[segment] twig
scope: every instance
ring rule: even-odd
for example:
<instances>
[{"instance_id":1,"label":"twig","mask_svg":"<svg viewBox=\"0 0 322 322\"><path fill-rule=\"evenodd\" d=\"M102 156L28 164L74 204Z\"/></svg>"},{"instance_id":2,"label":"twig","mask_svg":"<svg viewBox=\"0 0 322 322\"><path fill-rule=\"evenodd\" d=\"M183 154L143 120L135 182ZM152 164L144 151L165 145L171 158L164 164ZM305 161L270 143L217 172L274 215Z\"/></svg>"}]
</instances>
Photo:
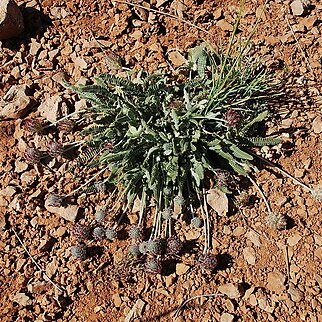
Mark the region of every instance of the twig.
<instances>
[{"instance_id":1,"label":"twig","mask_svg":"<svg viewBox=\"0 0 322 322\"><path fill-rule=\"evenodd\" d=\"M19 242L25 251L31 259L34 264L38 269L44 276L44 279L51 283L55 288L62 292L64 292L65 291L61 288L51 280L45 272L36 261L30 253L22 241L17 233L13 227L11 227L12 230Z\"/></svg>"},{"instance_id":2,"label":"twig","mask_svg":"<svg viewBox=\"0 0 322 322\"><path fill-rule=\"evenodd\" d=\"M287 272L288 280L287 279L287 284L289 284L290 280L290 267L289 260L288 247L289 246L285 245L284 250L285 259Z\"/></svg>"},{"instance_id":3,"label":"twig","mask_svg":"<svg viewBox=\"0 0 322 322\"><path fill-rule=\"evenodd\" d=\"M219 293L215 293L213 294L204 294L195 296L188 299L184 301L181 305L175 312L173 316L173 318L176 318L181 310L182 310L185 305L191 301L195 299L196 299L204 297L221 297L226 295L224 294Z\"/></svg>"},{"instance_id":4,"label":"twig","mask_svg":"<svg viewBox=\"0 0 322 322\"><path fill-rule=\"evenodd\" d=\"M216 36L215 35L203 28L199 27L196 25L192 23L187 20L181 18L175 15L164 12L154 9L143 6L135 3L131 3L126 1L120 0L113 0L114 2L126 4L131 6L139 8L153 12L159 14L170 17L171 18L177 20L201 31L212 36Z\"/></svg>"}]
</instances>

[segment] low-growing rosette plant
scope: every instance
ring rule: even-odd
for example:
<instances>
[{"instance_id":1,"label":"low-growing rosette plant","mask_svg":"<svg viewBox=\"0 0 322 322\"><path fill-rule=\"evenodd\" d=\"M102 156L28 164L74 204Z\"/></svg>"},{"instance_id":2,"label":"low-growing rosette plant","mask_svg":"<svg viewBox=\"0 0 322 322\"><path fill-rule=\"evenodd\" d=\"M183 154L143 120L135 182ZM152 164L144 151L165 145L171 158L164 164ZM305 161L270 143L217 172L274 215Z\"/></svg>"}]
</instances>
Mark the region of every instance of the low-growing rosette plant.
<instances>
[{"instance_id":1,"label":"low-growing rosette plant","mask_svg":"<svg viewBox=\"0 0 322 322\"><path fill-rule=\"evenodd\" d=\"M213 177L215 182L225 182L223 170L247 177L253 170L253 155L248 152L248 147L275 144L281 142L276 138L264 138L256 135L255 127L266 119L269 114L267 103L276 93L277 85L261 66L242 54L233 59L216 53L207 43L190 50L187 65L179 69L172 76L160 73L149 74L143 71L129 71L121 76L103 74L96 77L93 85L67 86L77 92L80 98L85 98L92 104L81 116L88 120L88 125L83 131L85 144L95 152L95 157L91 159L90 166L97 166L100 171L108 170L109 174L104 180L114 184L123 198L126 205L125 209L130 210L135 199L140 198L141 208L137 225L141 228L147 214L146 207L153 201L155 205L152 233L149 239L171 238L173 225L172 210L176 204L182 207L193 199L199 200L204 226L204 253L210 252L210 239L212 222L205 199L206 187L206 177ZM228 192L227 184L218 184L219 188Z\"/></svg>"},{"instance_id":2,"label":"low-growing rosette plant","mask_svg":"<svg viewBox=\"0 0 322 322\"><path fill-rule=\"evenodd\" d=\"M213 227L213 214L209 212L206 197L207 190L214 187L228 193L233 176L246 177L257 188L264 200L271 219L273 213L264 194L252 176L256 168L256 155L252 150L253 146L275 145L281 142L278 138L262 137L263 124L270 115L270 101L280 94L279 82L260 64L245 54L246 46L231 58L231 45L225 54L218 53L209 44L203 44L189 51L187 64L171 74L145 72L122 69L118 75L106 73L95 77L92 85L65 85L90 103L88 108L65 117L56 123L66 132L75 124L85 124L82 141L75 142L75 146L84 145L83 151L75 166L96 168L97 172L86 182L63 198L70 196L96 180L102 180L94 185L97 191L104 192L107 184L115 186L119 207L108 212L116 215L113 227L105 230L101 227L93 229L94 239L114 239L123 214L131 210L135 200L140 199L139 219L135 226L130 228L129 235L134 242L128 252L134 256L156 256L150 270L160 272L158 256L162 253L162 240L166 240L166 252L174 255L182 252L182 244L174 229L174 222L179 217L174 215L175 208L191 210L191 229L203 229L204 248L200 260L201 267L212 271L218 263L211 251L211 231ZM320 198L322 189L313 190L281 169L277 169ZM53 141L49 146L52 156L60 155L64 149ZM151 236L144 236L142 229L147 221L152 223ZM32 163L41 158L36 152L30 150L27 159ZM97 212L94 218L101 223L105 221L105 213ZM33 131L39 131L39 124L29 122L27 126ZM193 213L197 203L200 210L198 214ZM284 221L277 227L281 229L286 225ZM270 161L260 158L270 165L274 165ZM147 210L152 203L155 208Z\"/></svg>"}]
</instances>

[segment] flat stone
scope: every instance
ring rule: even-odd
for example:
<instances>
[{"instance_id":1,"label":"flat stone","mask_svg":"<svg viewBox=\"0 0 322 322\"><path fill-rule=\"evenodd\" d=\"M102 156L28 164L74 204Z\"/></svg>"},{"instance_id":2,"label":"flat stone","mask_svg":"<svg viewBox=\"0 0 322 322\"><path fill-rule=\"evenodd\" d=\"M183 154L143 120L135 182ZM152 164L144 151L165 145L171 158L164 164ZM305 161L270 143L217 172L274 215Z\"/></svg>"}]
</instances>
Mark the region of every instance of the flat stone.
<instances>
[{"instance_id":1,"label":"flat stone","mask_svg":"<svg viewBox=\"0 0 322 322\"><path fill-rule=\"evenodd\" d=\"M183 263L179 263L177 264L176 265L176 274L179 275L183 275L188 271L190 267L187 265Z\"/></svg>"},{"instance_id":2,"label":"flat stone","mask_svg":"<svg viewBox=\"0 0 322 322\"><path fill-rule=\"evenodd\" d=\"M231 283L227 283L229 284L226 284L219 286L218 291L228 296L229 298L234 299L242 297L244 295L244 291L241 285L237 284L237 285Z\"/></svg>"},{"instance_id":3,"label":"flat stone","mask_svg":"<svg viewBox=\"0 0 322 322\"><path fill-rule=\"evenodd\" d=\"M223 313L220 318L220 322L233 322L234 318L234 315L229 313Z\"/></svg>"},{"instance_id":4,"label":"flat stone","mask_svg":"<svg viewBox=\"0 0 322 322\"><path fill-rule=\"evenodd\" d=\"M19 304L24 307L31 304L31 299L24 293L16 293L13 299L13 301Z\"/></svg>"},{"instance_id":5,"label":"flat stone","mask_svg":"<svg viewBox=\"0 0 322 322\"><path fill-rule=\"evenodd\" d=\"M3 40L19 36L24 29L23 17L21 12L17 4L12 0L1 0L0 3L0 40Z\"/></svg>"},{"instance_id":6,"label":"flat stone","mask_svg":"<svg viewBox=\"0 0 322 322\"><path fill-rule=\"evenodd\" d=\"M11 87L0 101L0 119L16 119L21 118L27 114L32 108L36 103L33 97L29 96L30 90L27 85L15 85Z\"/></svg>"},{"instance_id":7,"label":"flat stone","mask_svg":"<svg viewBox=\"0 0 322 322\"><path fill-rule=\"evenodd\" d=\"M79 213L79 209L80 209L78 205L68 205L65 207L56 207L50 206L49 207L48 202L46 199L45 206L46 210L50 212L58 215L68 221L75 222Z\"/></svg>"},{"instance_id":8,"label":"flat stone","mask_svg":"<svg viewBox=\"0 0 322 322\"><path fill-rule=\"evenodd\" d=\"M301 240L302 236L298 234L296 234L292 236L287 239L287 242L289 246L294 246Z\"/></svg>"},{"instance_id":9,"label":"flat stone","mask_svg":"<svg viewBox=\"0 0 322 322\"><path fill-rule=\"evenodd\" d=\"M245 247L243 250L243 254L244 258L247 262L247 263L251 265L255 265L256 259L256 254L254 248L250 247Z\"/></svg>"},{"instance_id":10,"label":"flat stone","mask_svg":"<svg viewBox=\"0 0 322 322\"><path fill-rule=\"evenodd\" d=\"M25 171L28 167L28 164L26 162L19 160L21 159L16 159L15 162L15 172L17 173L21 173Z\"/></svg>"},{"instance_id":11,"label":"flat stone","mask_svg":"<svg viewBox=\"0 0 322 322\"><path fill-rule=\"evenodd\" d=\"M279 293L283 292L286 288L285 285L286 278L285 274L282 273L278 271L273 271L275 272L271 272L268 274L267 283L267 287L270 291L274 292Z\"/></svg>"},{"instance_id":12,"label":"flat stone","mask_svg":"<svg viewBox=\"0 0 322 322\"><path fill-rule=\"evenodd\" d=\"M293 14L293 15L300 16L304 13L304 8L303 4L301 0L296 0L292 2L290 6L291 6L291 10Z\"/></svg>"},{"instance_id":13,"label":"flat stone","mask_svg":"<svg viewBox=\"0 0 322 322\"><path fill-rule=\"evenodd\" d=\"M303 292L298 289L293 283L290 283L288 290L288 292L293 302L301 302L299 301L303 300L304 296Z\"/></svg>"},{"instance_id":14,"label":"flat stone","mask_svg":"<svg viewBox=\"0 0 322 322\"><path fill-rule=\"evenodd\" d=\"M322 132L322 120L321 116L317 116L313 121L312 124L312 128L314 133L318 134Z\"/></svg>"},{"instance_id":15,"label":"flat stone","mask_svg":"<svg viewBox=\"0 0 322 322\"><path fill-rule=\"evenodd\" d=\"M57 121L61 114L61 109L63 101L61 97L62 96L58 94L49 98L42 103L38 108L38 110L42 117L46 118L49 122L53 123Z\"/></svg>"},{"instance_id":16,"label":"flat stone","mask_svg":"<svg viewBox=\"0 0 322 322\"><path fill-rule=\"evenodd\" d=\"M120 307L122 304L122 300L119 294L117 293L112 295L112 299L114 303L115 307Z\"/></svg>"}]
</instances>

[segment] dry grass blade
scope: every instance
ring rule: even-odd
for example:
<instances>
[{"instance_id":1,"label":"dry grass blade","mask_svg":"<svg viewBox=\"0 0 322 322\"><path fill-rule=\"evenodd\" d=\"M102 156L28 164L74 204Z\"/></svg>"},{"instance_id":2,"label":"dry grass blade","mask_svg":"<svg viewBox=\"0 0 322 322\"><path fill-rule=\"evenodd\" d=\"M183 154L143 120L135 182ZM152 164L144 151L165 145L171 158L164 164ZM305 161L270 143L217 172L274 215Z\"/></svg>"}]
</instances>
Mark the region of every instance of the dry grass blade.
<instances>
[{"instance_id":1,"label":"dry grass blade","mask_svg":"<svg viewBox=\"0 0 322 322\"><path fill-rule=\"evenodd\" d=\"M214 293L212 294L204 294L195 296L188 299L184 301L181 305L175 312L173 316L173 318L176 318L181 310L183 309L186 304L193 300L204 297L208 298L211 297L221 297L225 296L225 294L219 293Z\"/></svg>"},{"instance_id":2,"label":"dry grass blade","mask_svg":"<svg viewBox=\"0 0 322 322\"><path fill-rule=\"evenodd\" d=\"M64 292L64 290L51 280L41 267L36 261L30 253L17 233L13 227L11 227L12 230L19 242L25 251L31 259L34 264L43 275L45 279L46 280L52 284L55 288L61 292Z\"/></svg>"},{"instance_id":3,"label":"dry grass blade","mask_svg":"<svg viewBox=\"0 0 322 322\"><path fill-rule=\"evenodd\" d=\"M163 12L156 9L149 8L138 4L132 3L126 1L118 0L113 0L114 2L126 4L131 6L139 8L153 12L157 14L160 14L171 18L177 20L190 26L196 29L212 36L216 36L205 29L198 26L192 23L187 20L181 18L175 15Z\"/></svg>"}]
</instances>

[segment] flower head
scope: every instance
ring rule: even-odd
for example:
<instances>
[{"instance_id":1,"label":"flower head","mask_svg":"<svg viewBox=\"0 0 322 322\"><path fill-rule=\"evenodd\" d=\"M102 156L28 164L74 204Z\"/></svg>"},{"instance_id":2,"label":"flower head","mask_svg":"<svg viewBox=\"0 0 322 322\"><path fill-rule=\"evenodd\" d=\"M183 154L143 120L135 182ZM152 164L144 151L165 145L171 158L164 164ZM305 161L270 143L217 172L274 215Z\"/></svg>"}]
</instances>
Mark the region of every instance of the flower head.
<instances>
[{"instance_id":1,"label":"flower head","mask_svg":"<svg viewBox=\"0 0 322 322\"><path fill-rule=\"evenodd\" d=\"M39 163L41 158L42 154L38 149L34 148L27 148L24 155L27 163L32 164L34 164Z\"/></svg>"},{"instance_id":2,"label":"flower head","mask_svg":"<svg viewBox=\"0 0 322 322\"><path fill-rule=\"evenodd\" d=\"M241 118L241 116L239 112L233 109L229 109L224 115L224 119L227 121L227 125L230 127L236 127L240 124Z\"/></svg>"}]
</instances>

